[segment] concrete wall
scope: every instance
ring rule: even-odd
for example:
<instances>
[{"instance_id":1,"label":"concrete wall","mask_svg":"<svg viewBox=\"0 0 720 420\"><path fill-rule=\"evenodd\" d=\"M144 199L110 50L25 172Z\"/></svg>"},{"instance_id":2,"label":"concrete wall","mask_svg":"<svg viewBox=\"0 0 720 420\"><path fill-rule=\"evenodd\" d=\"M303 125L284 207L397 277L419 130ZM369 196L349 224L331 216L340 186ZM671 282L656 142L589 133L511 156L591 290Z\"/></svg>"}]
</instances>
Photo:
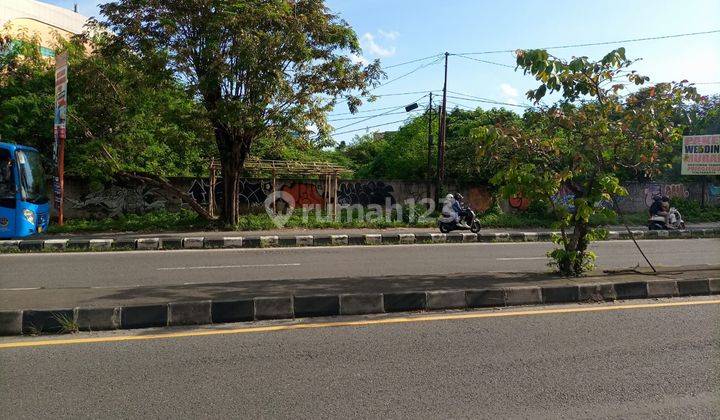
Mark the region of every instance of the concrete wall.
<instances>
[{"instance_id":1,"label":"concrete wall","mask_svg":"<svg viewBox=\"0 0 720 420\"><path fill-rule=\"evenodd\" d=\"M156 210L166 210L175 211L182 207L178 197L168 197L152 188L128 184L110 184L98 189L92 189L86 179L70 178L66 181L66 215L70 218L93 218L116 217L122 214L140 214ZM338 199L340 205L385 205L404 204L408 199L418 202L429 195L434 197L434 189L423 182L415 182L384 180L344 180L339 182ZM674 198L701 200L703 187L698 183L635 183L626 185L630 195L619 200L620 209L625 212L637 212L647 210L654 194L662 194ZM298 206L309 205L324 205L323 194L324 182L293 179L281 179L277 181L278 190L286 192L293 196ZM242 182L240 201L244 207L260 209L268 195L272 193L272 182L267 179L247 179ZM486 186L459 187L451 185L446 188L451 191L460 191L473 208L483 211L492 206L492 196ZM208 179L174 178L172 182L182 190L188 192L200 202L207 205L209 197ZM506 211L523 211L531 204L528 200L516 198L508 200L501 200L499 204ZM720 205L720 184L707 184L705 190L705 201L711 204ZM556 196L557 202L567 202L572 196L568 191L562 190ZM222 200L222 185L218 184L216 191L217 200Z\"/></svg>"}]
</instances>

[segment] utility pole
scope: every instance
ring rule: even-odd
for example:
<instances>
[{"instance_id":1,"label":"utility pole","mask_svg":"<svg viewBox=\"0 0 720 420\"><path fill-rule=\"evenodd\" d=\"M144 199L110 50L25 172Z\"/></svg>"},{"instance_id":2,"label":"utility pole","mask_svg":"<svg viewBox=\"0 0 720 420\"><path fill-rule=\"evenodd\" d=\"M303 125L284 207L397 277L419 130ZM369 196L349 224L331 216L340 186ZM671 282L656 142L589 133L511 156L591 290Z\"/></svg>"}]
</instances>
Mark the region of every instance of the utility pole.
<instances>
[{"instance_id":1,"label":"utility pole","mask_svg":"<svg viewBox=\"0 0 720 420\"><path fill-rule=\"evenodd\" d=\"M447 99L447 83L448 61L449 53L445 51L444 83L442 103L440 115L438 149L438 163L436 183L436 202L440 204L440 193L445 177L445 158L444 154L446 134L446 119L447 115L446 111Z\"/></svg>"},{"instance_id":2,"label":"utility pole","mask_svg":"<svg viewBox=\"0 0 720 420\"><path fill-rule=\"evenodd\" d=\"M427 167L426 177L427 181L427 197L429 198L431 193L432 175L433 175L432 168L432 151L433 143L432 128L432 124L433 102L432 103L433 95L431 91L429 94L428 119L428 144Z\"/></svg>"}]
</instances>

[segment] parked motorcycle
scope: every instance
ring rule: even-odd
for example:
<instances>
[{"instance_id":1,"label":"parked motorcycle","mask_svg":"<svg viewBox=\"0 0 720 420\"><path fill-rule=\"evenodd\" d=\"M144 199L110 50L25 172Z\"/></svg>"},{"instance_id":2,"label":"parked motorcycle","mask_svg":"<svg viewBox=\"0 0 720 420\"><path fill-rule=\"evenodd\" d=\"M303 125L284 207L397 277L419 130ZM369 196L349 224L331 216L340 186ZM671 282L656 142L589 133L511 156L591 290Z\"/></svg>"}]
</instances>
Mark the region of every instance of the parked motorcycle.
<instances>
[{"instance_id":1,"label":"parked motorcycle","mask_svg":"<svg viewBox=\"0 0 720 420\"><path fill-rule=\"evenodd\" d=\"M654 215L651 216L648 222L648 226L649 230L680 230L685 229L685 223L679 211L675 208L671 207L668 212L667 221L664 216Z\"/></svg>"},{"instance_id":2,"label":"parked motorcycle","mask_svg":"<svg viewBox=\"0 0 720 420\"><path fill-rule=\"evenodd\" d=\"M454 230L469 230L474 233L478 233L480 231L481 227L480 223L474 211L468 207L464 207L462 212L461 221L464 221L467 227L463 226L456 222L452 214L446 214L444 211L438 221L438 226L441 233L448 233Z\"/></svg>"}]
</instances>

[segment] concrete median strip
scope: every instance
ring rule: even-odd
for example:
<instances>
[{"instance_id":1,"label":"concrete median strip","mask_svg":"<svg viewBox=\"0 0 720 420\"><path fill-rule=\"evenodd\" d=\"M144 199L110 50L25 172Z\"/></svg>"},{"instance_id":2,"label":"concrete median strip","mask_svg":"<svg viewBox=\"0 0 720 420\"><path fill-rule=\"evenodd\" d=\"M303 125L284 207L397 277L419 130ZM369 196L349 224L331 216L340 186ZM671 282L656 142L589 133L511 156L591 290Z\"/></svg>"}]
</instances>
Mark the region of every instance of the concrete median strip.
<instances>
[{"instance_id":1,"label":"concrete median strip","mask_svg":"<svg viewBox=\"0 0 720 420\"><path fill-rule=\"evenodd\" d=\"M142 250L147 251L185 249L255 248L276 247L336 246L343 245L400 245L456 243L550 242L553 235L558 232L499 232L495 233L481 232L477 234L469 232L453 232L446 234L432 232L408 233L337 234L269 236L234 236L209 238L197 237L125 237L118 239L104 238L82 239L75 238L69 239L0 240L0 253L33 252L96 251ZM633 230L632 235L636 239L685 239L720 238L720 229L692 228L685 231L649 231ZM610 231L606 240L629 240L631 235L625 232Z\"/></svg>"},{"instance_id":2,"label":"concrete median strip","mask_svg":"<svg viewBox=\"0 0 720 420\"><path fill-rule=\"evenodd\" d=\"M667 279L611 283L575 284L556 286L534 286L457 290L415 290L404 292L366 293L258 297L221 300L202 300L116 307L87 307L47 309L0 310L0 335L42 334L78 331L94 331L192 325L344 315L360 315L399 312L497 307L526 305L613 301L619 299L653 298L720 294L720 279L716 278L674 280Z\"/></svg>"}]
</instances>

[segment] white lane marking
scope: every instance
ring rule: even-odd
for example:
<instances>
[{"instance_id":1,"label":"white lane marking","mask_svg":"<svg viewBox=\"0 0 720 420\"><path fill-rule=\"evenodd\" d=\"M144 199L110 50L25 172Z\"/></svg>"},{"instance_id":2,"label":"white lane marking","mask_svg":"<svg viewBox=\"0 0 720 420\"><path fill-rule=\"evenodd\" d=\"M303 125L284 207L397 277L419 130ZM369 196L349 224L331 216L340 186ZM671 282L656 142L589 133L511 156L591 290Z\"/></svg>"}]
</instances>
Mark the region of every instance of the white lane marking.
<instances>
[{"instance_id":1,"label":"white lane marking","mask_svg":"<svg viewBox=\"0 0 720 420\"><path fill-rule=\"evenodd\" d=\"M39 287L29 287L27 288L8 288L0 289L0 291L22 291L35 290L39 290L43 288Z\"/></svg>"},{"instance_id":2,"label":"white lane marking","mask_svg":"<svg viewBox=\"0 0 720 420\"><path fill-rule=\"evenodd\" d=\"M258 264L236 265L227 265L205 266L174 267L167 267L157 268L156 270L160 271L183 270L191 270L214 269L220 269L243 268L250 268L273 267L279 267L300 266L300 263L281 263L277 264Z\"/></svg>"},{"instance_id":3,"label":"white lane marking","mask_svg":"<svg viewBox=\"0 0 720 420\"><path fill-rule=\"evenodd\" d=\"M549 258L547 257L513 257L511 258L496 258L496 260L501 261L506 261L525 260L544 260Z\"/></svg>"}]
</instances>

